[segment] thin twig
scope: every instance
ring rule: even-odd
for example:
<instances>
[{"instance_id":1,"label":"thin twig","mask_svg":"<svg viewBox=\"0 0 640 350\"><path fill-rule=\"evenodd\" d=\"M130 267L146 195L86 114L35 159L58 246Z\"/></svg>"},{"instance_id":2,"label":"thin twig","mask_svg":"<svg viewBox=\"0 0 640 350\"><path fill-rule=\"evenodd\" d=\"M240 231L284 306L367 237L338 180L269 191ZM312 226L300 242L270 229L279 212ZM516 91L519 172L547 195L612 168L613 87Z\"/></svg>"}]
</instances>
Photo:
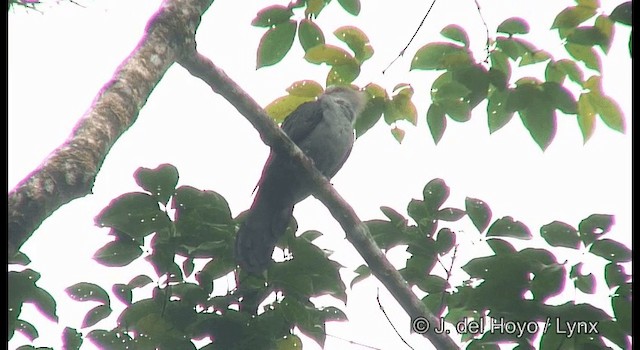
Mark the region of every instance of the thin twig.
<instances>
[{"instance_id":1,"label":"thin twig","mask_svg":"<svg viewBox=\"0 0 640 350\"><path fill-rule=\"evenodd\" d=\"M400 52L398 56L382 71L382 74L386 74L385 73L391 66L393 64L401 57L402 57L412 42L423 25L427 17L435 4L436 0L434 0L420 23L418 27L409 41L406 45Z\"/></svg>"},{"instance_id":2,"label":"thin twig","mask_svg":"<svg viewBox=\"0 0 640 350\"><path fill-rule=\"evenodd\" d=\"M402 336L398 331L386 313L381 303L379 293L379 288L377 288L377 293L376 298L379 308L380 309L390 325L397 335L410 349L414 350L414 349Z\"/></svg>"},{"instance_id":3,"label":"thin twig","mask_svg":"<svg viewBox=\"0 0 640 350\"><path fill-rule=\"evenodd\" d=\"M327 333L326 335L335 339L337 339L351 344L360 346L365 347L371 349L377 350L381 350L383 349L371 346L361 343L350 340L337 336Z\"/></svg>"},{"instance_id":4,"label":"thin twig","mask_svg":"<svg viewBox=\"0 0 640 350\"><path fill-rule=\"evenodd\" d=\"M479 4L477 0L474 0L480 17L482 21L486 31L486 36L487 38L485 47L487 54L487 55L484 61L486 63L488 63L490 54L490 35L488 26L482 14L480 5Z\"/></svg>"}]
</instances>

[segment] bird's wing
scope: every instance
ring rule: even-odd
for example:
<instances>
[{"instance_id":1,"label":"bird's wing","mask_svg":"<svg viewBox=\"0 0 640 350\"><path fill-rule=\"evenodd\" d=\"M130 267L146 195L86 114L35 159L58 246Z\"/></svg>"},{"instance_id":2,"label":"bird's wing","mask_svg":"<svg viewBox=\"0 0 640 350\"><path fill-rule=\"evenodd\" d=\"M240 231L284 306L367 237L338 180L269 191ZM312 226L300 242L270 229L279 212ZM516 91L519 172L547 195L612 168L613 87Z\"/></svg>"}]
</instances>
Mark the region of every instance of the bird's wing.
<instances>
[{"instance_id":1,"label":"bird's wing","mask_svg":"<svg viewBox=\"0 0 640 350\"><path fill-rule=\"evenodd\" d=\"M315 128L319 124L323 117L322 109L319 101L314 101L310 102L306 102L301 105L293 112L288 116L282 124L282 128L291 140L299 146L301 141L303 141Z\"/></svg>"}]
</instances>

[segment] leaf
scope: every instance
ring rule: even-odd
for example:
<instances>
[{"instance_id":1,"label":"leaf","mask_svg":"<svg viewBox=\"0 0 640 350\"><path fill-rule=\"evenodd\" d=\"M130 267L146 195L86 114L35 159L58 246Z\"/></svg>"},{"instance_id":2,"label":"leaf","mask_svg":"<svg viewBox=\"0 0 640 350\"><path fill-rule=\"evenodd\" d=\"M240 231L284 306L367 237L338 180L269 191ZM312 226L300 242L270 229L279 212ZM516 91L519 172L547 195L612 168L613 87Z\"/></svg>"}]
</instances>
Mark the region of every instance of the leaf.
<instances>
[{"instance_id":1,"label":"leaf","mask_svg":"<svg viewBox=\"0 0 640 350\"><path fill-rule=\"evenodd\" d=\"M616 102L611 98L607 96L591 94L590 101L595 110L600 116L604 123L610 128L621 133L625 133L626 128L624 119L622 115L622 111Z\"/></svg>"},{"instance_id":2,"label":"leaf","mask_svg":"<svg viewBox=\"0 0 640 350\"><path fill-rule=\"evenodd\" d=\"M566 271L562 264L554 264L548 267L544 268L540 272L536 273L531 283L531 291L535 300L540 301L545 301L549 298L558 294L563 291L566 275Z\"/></svg>"},{"instance_id":3,"label":"leaf","mask_svg":"<svg viewBox=\"0 0 640 350\"><path fill-rule=\"evenodd\" d=\"M599 72L602 70L602 66L600 58L594 49L590 46L581 45L568 42L565 44L565 48L570 55L575 59L582 62L589 68L595 70Z\"/></svg>"},{"instance_id":4,"label":"leaf","mask_svg":"<svg viewBox=\"0 0 640 350\"><path fill-rule=\"evenodd\" d=\"M65 327L63 331L62 337L63 347L66 350L79 350L83 342L82 334L75 329L70 327Z\"/></svg>"},{"instance_id":5,"label":"leaf","mask_svg":"<svg viewBox=\"0 0 640 350\"><path fill-rule=\"evenodd\" d=\"M429 127L432 137L436 145L438 144L442 137L446 128L447 121L446 120L445 114L441 107L435 104L431 104L427 112L427 123Z\"/></svg>"},{"instance_id":6,"label":"leaf","mask_svg":"<svg viewBox=\"0 0 640 350\"><path fill-rule=\"evenodd\" d=\"M507 254L512 254L517 252L515 248L508 242L502 239L496 238L491 238L486 240L488 245L489 245L496 255L502 254L509 255Z\"/></svg>"},{"instance_id":7,"label":"leaf","mask_svg":"<svg viewBox=\"0 0 640 350\"><path fill-rule=\"evenodd\" d=\"M603 214L593 214L581 221L579 225L579 231L584 234L599 235L603 235L609 232L615 223L615 218L613 215Z\"/></svg>"},{"instance_id":8,"label":"leaf","mask_svg":"<svg viewBox=\"0 0 640 350\"><path fill-rule=\"evenodd\" d=\"M558 84L562 84L566 75L569 79L580 85L584 82L583 72L577 65L575 61L567 59L563 59L558 61L550 61L547 66L545 73L545 80L548 81L557 82Z\"/></svg>"},{"instance_id":9,"label":"leaf","mask_svg":"<svg viewBox=\"0 0 640 350\"><path fill-rule=\"evenodd\" d=\"M385 109L386 103L386 92L382 87L371 83L365 87L365 91L369 96L366 104L360 115L356 120L355 124L356 136L357 138L361 136L379 121Z\"/></svg>"},{"instance_id":10,"label":"leaf","mask_svg":"<svg viewBox=\"0 0 640 350\"><path fill-rule=\"evenodd\" d=\"M334 35L340 40L347 44L350 49L354 52L355 57L360 63L372 57L373 51L368 38L364 32L358 28L353 26L344 26L334 30Z\"/></svg>"},{"instance_id":11,"label":"leaf","mask_svg":"<svg viewBox=\"0 0 640 350\"><path fill-rule=\"evenodd\" d=\"M306 51L304 58L309 62L315 64L319 64L324 63L331 66L336 65L347 64L351 63L355 61L353 56L345 50L339 47L333 45L325 44L321 44L313 47Z\"/></svg>"},{"instance_id":12,"label":"leaf","mask_svg":"<svg viewBox=\"0 0 640 350\"><path fill-rule=\"evenodd\" d=\"M73 300L82 302L87 301L95 301L99 302L103 304L109 305L110 301L109 297L106 291L101 287L95 284L86 282L80 282L66 288L65 291Z\"/></svg>"},{"instance_id":13,"label":"leaf","mask_svg":"<svg viewBox=\"0 0 640 350\"><path fill-rule=\"evenodd\" d=\"M24 266L28 265L31 261L27 255L22 252L18 251L17 251L14 256L9 258L8 260L8 264L16 264Z\"/></svg>"},{"instance_id":14,"label":"leaf","mask_svg":"<svg viewBox=\"0 0 640 350\"><path fill-rule=\"evenodd\" d=\"M542 238L552 246L566 247L568 248L579 249L581 241L577 230L572 226L562 222L554 221L541 227L540 232Z\"/></svg>"},{"instance_id":15,"label":"leaf","mask_svg":"<svg viewBox=\"0 0 640 350\"><path fill-rule=\"evenodd\" d=\"M485 202L481 200L469 197L465 197L465 209L467 214L476 228L481 233L487 228L490 222L492 214L491 210Z\"/></svg>"},{"instance_id":16,"label":"leaf","mask_svg":"<svg viewBox=\"0 0 640 350\"><path fill-rule=\"evenodd\" d=\"M425 206L430 212L435 214L435 212L439 209L449 196L450 190L446 184L444 180L437 178L428 182L425 186L423 190L423 197Z\"/></svg>"},{"instance_id":17,"label":"leaf","mask_svg":"<svg viewBox=\"0 0 640 350\"><path fill-rule=\"evenodd\" d=\"M623 266L613 262L606 265L604 270L605 276L604 274L605 280L607 285L610 289L614 287L619 286L625 283L629 280L630 276L625 273Z\"/></svg>"},{"instance_id":18,"label":"leaf","mask_svg":"<svg viewBox=\"0 0 640 350\"><path fill-rule=\"evenodd\" d=\"M122 284L118 283L112 286L112 291L120 301L121 301L126 305L131 305L132 303L132 287L126 284Z\"/></svg>"},{"instance_id":19,"label":"leaf","mask_svg":"<svg viewBox=\"0 0 640 350\"><path fill-rule=\"evenodd\" d=\"M287 95L278 98L270 103L264 109L267 114L277 123L281 123L294 111L303 103L312 101L316 98L291 95Z\"/></svg>"},{"instance_id":20,"label":"leaf","mask_svg":"<svg viewBox=\"0 0 640 350\"><path fill-rule=\"evenodd\" d=\"M142 255L142 250L138 244L131 240L127 241L121 240L116 240L106 244L102 247L94 254L93 259L102 265L112 267L121 267L129 264Z\"/></svg>"},{"instance_id":21,"label":"leaf","mask_svg":"<svg viewBox=\"0 0 640 350\"><path fill-rule=\"evenodd\" d=\"M301 45L306 52L311 48L325 43L325 38L322 31L320 27L316 25L313 21L305 18L299 22L298 29L298 37Z\"/></svg>"},{"instance_id":22,"label":"leaf","mask_svg":"<svg viewBox=\"0 0 640 350\"><path fill-rule=\"evenodd\" d=\"M290 19L294 12L289 8L285 6L279 5L273 5L265 8L259 11L256 16L251 23L252 26L261 27L271 27L278 24L286 22Z\"/></svg>"},{"instance_id":23,"label":"leaf","mask_svg":"<svg viewBox=\"0 0 640 350\"><path fill-rule=\"evenodd\" d=\"M161 203L166 204L171 196L174 192L179 179L178 171L176 167L170 164L162 164L154 169L152 169L141 167L136 170L134 174L134 178L139 186L149 192Z\"/></svg>"},{"instance_id":24,"label":"leaf","mask_svg":"<svg viewBox=\"0 0 640 350\"><path fill-rule=\"evenodd\" d=\"M58 317L56 314L56 302L54 298L45 290L41 288L36 287L29 295L25 301L29 303L33 303L41 314L51 321L58 322Z\"/></svg>"},{"instance_id":25,"label":"leaf","mask_svg":"<svg viewBox=\"0 0 640 350\"><path fill-rule=\"evenodd\" d=\"M470 51L464 47L449 43L437 43L430 43L422 47L417 51L412 60L410 69L431 70L435 70L450 69L459 66L463 66L473 62L473 59Z\"/></svg>"},{"instance_id":26,"label":"leaf","mask_svg":"<svg viewBox=\"0 0 640 350\"><path fill-rule=\"evenodd\" d=\"M518 17L512 17L502 22L497 28L497 32L505 33L510 35L517 34L525 34L529 32L529 26L526 20Z\"/></svg>"},{"instance_id":27,"label":"leaf","mask_svg":"<svg viewBox=\"0 0 640 350\"><path fill-rule=\"evenodd\" d=\"M327 86L338 85L347 85L353 82L357 78L360 73L360 66L355 59L354 59L344 64L337 64L332 66L327 76L326 84Z\"/></svg>"},{"instance_id":28,"label":"leaf","mask_svg":"<svg viewBox=\"0 0 640 350\"><path fill-rule=\"evenodd\" d=\"M469 47L469 39L467 34L463 28L458 25L452 24L447 26L441 30L440 34L449 39L462 43L465 47Z\"/></svg>"},{"instance_id":29,"label":"leaf","mask_svg":"<svg viewBox=\"0 0 640 350\"><path fill-rule=\"evenodd\" d=\"M588 19L592 17L596 14L596 8L584 6L570 6L561 11L555 18L551 28L553 29L562 28L574 28Z\"/></svg>"},{"instance_id":30,"label":"leaf","mask_svg":"<svg viewBox=\"0 0 640 350\"><path fill-rule=\"evenodd\" d=\"M141 288L153 282L151 278L146 275L139 275L133 278L132 278L128 284L129 287L134 288Z\"/></svg>"},{"instance_id":31,"label":"leaf","mask_svg":"<svg viewBox=\"0 0 640 350\"><path fill-rule=\"evenodd\" d=\"M594 26L587 26L583 27L579 27L572 31L566 38L567 42L579 45L588 46L605 46L608 44L606 35L598 28Z\"/></svg>"},{"instance_id":32,"label":"leaf","mask_svg":"<svg viewBox=\"0 0 640 350\"><path fill-rule=\"evenodd\" d=\"M594 242L589 250L592 253L596 255L604 258L612 262L626 262L631 261L632 256L630 249L621 243L610 239L602 239Z\"/></svg>"},{"instance_id":33,"label":"leaf","mask_svg":"<svg viewBox=\"0 0 640 350\"><path fill-rule=\"evenodd\" d=\"M631 26L632 24L632 2L628 1L621 4L616 7L612 12L609 17L612 20L616 22Z\"/></svg>"},{"instance_id":34,"label":"leaf","mask_svg":"<svg viewBox=\"0 0 640 350\"><path fill-rule=\"evenodd\" d=\"M150 234L167 228L171 223L166 213L160 210L157 199L145 193L132 192L121 195L110 202L108 206L101 211L95 218L96 225L103 227L109 227L126 234L132 238L141 239Z\"/></svg>"},{"instance_id":35,"label":"leaf","mask_svg":"<svg viewBox=\"0 0 640 350\"><path fill-rule=\"evenodd\" d=\"M350 288L353 289L353 286L357 283L365 279L369 276L371 275L371 271L369 267L366 265L360 265L354 272L358 275L351 281L350 286Z\"/></svg>"},{"instance_id":36,"label":"leaf","mask_svg":"<svg viewBox=\"0 0 640 350\"><path fill-rule=\"evenodd\" d=\"M456 221L460 219L466 214L463 210L455 208L445 208L438 211L438 216L436 217L440 220L447 221Z\"/></svg>"},{"instance_id":37,"label":"leaf","mask_svg":"<svg viewBox=\"0 0 640 350\"><path fill-rule=\"evenodd\" d=\"M108 305L99 305L90 310L85 316L82 323L82 328L90 327L107 317L111 314L112 310Z\"/></svg>"},{"instance_id":38,"label":"leaf","mask_svg":"<svg viewBox=\"0 0 640 350\"><path fill-rule=\"evenodd\" d=\"M185 277L189 277L192 273L194 269L194 265L193 258L188 258L183 262L182 266L185 276Z\"/></svg>"},{"instance_id":39,"label":"leaf","mask_svg":"<svg viewBox=\"0 0 640 350\"><path fill-rule=\"evenodd\" d=\"M15 330L19 332L32 342L33 342L33 340L39 337L39 335L37 329L30 323L26 321L19 319L17 319L15 325Z\"/></svg>"},{"instance_id":40,"label":"leaf","mask_svg":"<svg viewBox=\"0 0 640 350\"><path fill-rule=\"evenodd\" d=\"M286 90L290 95L306 98L314 99L323 93L323 89L320 84L312 80L300 80L302 81L297 81L290 85Z\"/></svg>"},{"instance_id":41,"label":"leaf","mask_svg":"<svg viewBox=\"0 0 640 350\"><path fill-rule=\"evenodd\" d=\"M591 93L582 93L578 99L577 110L577 119L583 138L584 144L588 141L593 134L595 130L595 115L596 117L595 107L591 103Z\"/></svg>"},{"instance_id":42,"label":"leaf","mask_svg":"<svg viewBox=\"0 0 640 350\"><path fill-rule=\"evenodd\" d=\"M436 242L436 250L441 254L445 254L451 250L454 246L456 241L456 237L454 233L448 228L443 228L438 231Z\"/></svg>"},{"instance_id":43,"label":"leaf","mask_svg":"<svg viewBox=\"0 0 640 350\"><path fill-rule=\"evenodd\" d=\"M489 96L487 105L488 121L488 125L490 133L493 133L507 124L512 118L514 114L514 111L508 108L508 100L512 90L506 89L502 91L496 90Z\"/></svg>"},{"instance_id":44,"label":"leaf","mask_svg":"<svg viewBox=\"0 0 640 350\"><path fill-rule=\"evenodd\" d=\"M582 275L578 276L574 282L575 286L582 292L586 294L593 294L595 293L596 283L595 276L591 273L587 275Z\"/></svg>"},{"instance_id":45,"label":"leaf","mask_svg":"<svg viewBox=\"0 0 640 350\"><path fill-rule=\"evenodd\" d=\"M268 30L262 37L258 47L257 54L256 69L267 66L273 65L281 61L290 49L293 43L296 31L296 22L290 19L289 21L277 24Z\"/></svg>"},{"instance_id":46,"label":"leaf","mask_svg":"<svg viewBox=\"0 0 640 350\"><path fill-rule=\"evenodd\" d=\"M496 220L489 228L487 233L487 237L496 236L517 238L520 239L527 239L527 240L532 238L530 231L526 225L519 221L514 220L511 216L506 216Z\"/></svg>"},{"instance_id":47,"label":"leaf","mask_svg":"<svg viewBox=\"0 0 640 350\"><path fill-rule=\"evenodd\" d=\"M575 98L571 92L566 88L558 83L552 82L546 82L542 84L543 91L547 98L551 103L554 107L566 114L577 114L577 102Z\"/></svg>"},{"instance_id":48,"label":"leaf","mask_svg":"<svg viewBox=\"0 0 640 350\"><path fill-rule=\"evenodd\" d=\"M398 143L402 143L402 139L403 140L405 135L405 131L397 127L393 127L395 128L391 129L391 132L393 136L397 141Z\"/></svg>"},{"instance_id":49,"label":"leaf","mask_svg":"<svg viewBox=\"0 0 640 350\"><path fill-rule=\"evenodd\" d=\"M338 3L344 8L346 12L350 13L352 15L356 16L360 13L361 5L359 0L338 0Z\"/></svg>"}]
</instances>

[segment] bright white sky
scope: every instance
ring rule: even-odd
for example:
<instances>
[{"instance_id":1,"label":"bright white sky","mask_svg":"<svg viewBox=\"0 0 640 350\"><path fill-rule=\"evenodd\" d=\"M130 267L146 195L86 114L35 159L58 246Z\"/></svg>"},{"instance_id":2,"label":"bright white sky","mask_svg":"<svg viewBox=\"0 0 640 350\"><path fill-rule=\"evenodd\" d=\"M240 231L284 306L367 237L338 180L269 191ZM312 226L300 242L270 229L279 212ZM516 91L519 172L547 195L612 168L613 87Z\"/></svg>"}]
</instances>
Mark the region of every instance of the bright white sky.
<instances>
[{"instance_id":1,"label":"bright white sky","mask_svg":"<svg viewBox=\"0 0 640 350\"><path fill-rule=\"evenodd\" d=\"M510 215L526 223L535 235L540 226L557 219L575 226L592 212L617 215L611 237L631 245L631 66L627 46L629 29L616 27L616 37L608 57L604 58L604 91L618 101L627 118L627 135L616 133L598 121L594 136L584 147L574 116L559 115L556 139L543 154L516 117L503 129L489 137L484 103L478 107L470 123L449 123L441 144L434 146L425 121L430 86L436 73L407 71L415 50L427 42L443 40L438 33L446 24L460 24L467 30L477 59L484 58L485 29L471 0L438 1L406 55L383 76L382 72L411 36L431 2L380 2L379 6L365 2L358 18L344 13L335 1L323 11L318 21L329 43L341 45L330 33L341 25L356 25L367 33L376 52L355 83L361 86L373 81L391 90L396 83L410 82L416 90L415 101L419 114L419 127L403 126L407 132L403 145L398 145L382 122L357 141L349 160L332 182L363 220L383 218L379 206L391 206L403 214L410 199L419 198L427 181L441 176L451 188L450 206L464 208L464 196L479 198L490 204L495 218ZM144 261L122 269L104 268L90 259L96 250L109 241L106 230L93 226L93 218L110 200L126 192L138 189L131 175L140 166L153 168L162 163L172 163L180 170L180 184L218 191L228 200L234 216L248 208L268 150L249 123L223 99L177 65L171 68L152 94L134 126L122 136L110 152L96 180L93 194L66 205L50 216L21 249L33 260L29 267L43 274L38 284L52 293L58 304L59 325L53 324L26 307L22 317L36 326L42 335L33 345L61 347L60 335L64 325L79 328L85 313L95 305L72 301L62 290L81 280L96 283L109 290L112 283L125 283L140 272L156 276ZM9 11L9 36L8 187L9 191L67 137L98 91L141 38L146 23L161 1L81 0L85 8L64 3L42 6L42 12ZM278 65L255 71L255 52L263 30L249 25L258 10L277 1L245 1L217 0L205 15L198 33L198 49L221 67L263 106L285 93L284 89L295 80L312 79L323 82L328 68L305 63L297 39L291 53ZM376 300L377 281L370 279L350 290L348 306L322 299L347 311L350 323L328 323L327 333L384 350L404 346L378 308ZM531 34L524 38L562 58L565 53L555 31L549 30L554 15L573 2L555 0L523 2L501 1L479 1L491 34L502 20L512 16L531 17ZM349 268L344 270L347 285L354 275L348 271L363 263L327 210L314 198L300 203L294 211L301 230L318 229L327 235L315 242L335 252L333 258ZM409 319L383 287L379 297L396 328L414 348L429 348L427 341L419 335L409 335ZM466 218L467 228L459 251L477 254L483 245ZM363 349L367 348L327 337L326 349ZM97 327L109 329L124 306L112 296L113 315ZM608 290L599 289L597 305L609 311ZM28 342L18 333L8 345L11 349ZM603 1L604 13L609 13L620 1ZM392 260L400 262L405 255L399 250L390 253ZM537 74L545 69L543 64L522 74ZM215 286L223 294L228 286L221 282ZM305 349L317 349L313 342L305 342ZM601 268L603 262L594 262L594 272ZM454 269L468 260L459 258ZM463 274L453 277L456 282L465 278Z\"/></svg>"}]
</instances>

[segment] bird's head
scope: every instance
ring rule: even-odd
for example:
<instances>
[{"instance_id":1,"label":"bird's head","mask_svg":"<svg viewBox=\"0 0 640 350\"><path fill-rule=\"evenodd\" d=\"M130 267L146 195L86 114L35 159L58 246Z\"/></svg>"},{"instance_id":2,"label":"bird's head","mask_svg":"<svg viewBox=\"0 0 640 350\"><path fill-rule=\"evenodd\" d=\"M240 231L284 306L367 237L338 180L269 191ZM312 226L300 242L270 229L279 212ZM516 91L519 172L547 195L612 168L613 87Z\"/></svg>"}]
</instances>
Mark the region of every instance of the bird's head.
<instances>
[{"instance_id":1,"label":"bird's head","mask_svg":"<svg viewBox=\"0 0 640 350\"><path fill-rule=\"evenodd\" d=\"M350 86L331 86L326 89L321 98L329 98L338 103L344 105L352 111L354 118L352 122L359 116L367 102L367 95L365 92L357 90Z\"/></svg>"}]
</instances>

